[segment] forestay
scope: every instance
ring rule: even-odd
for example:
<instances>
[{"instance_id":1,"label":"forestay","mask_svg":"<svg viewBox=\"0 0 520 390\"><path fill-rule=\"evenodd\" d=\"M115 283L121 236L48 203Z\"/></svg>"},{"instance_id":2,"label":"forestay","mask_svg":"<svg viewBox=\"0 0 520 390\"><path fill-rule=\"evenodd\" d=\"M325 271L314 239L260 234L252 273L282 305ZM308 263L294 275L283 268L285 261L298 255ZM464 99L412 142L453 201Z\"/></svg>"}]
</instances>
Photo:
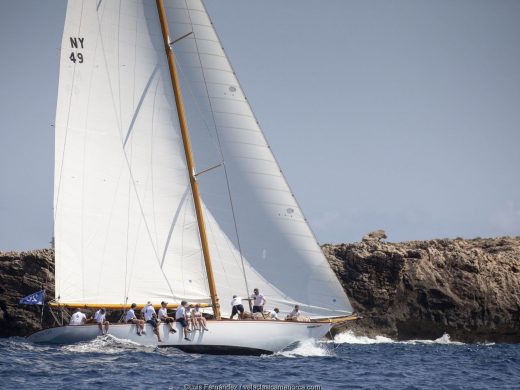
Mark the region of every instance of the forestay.
<instances>
[{"instance_id":1,"label":"forestay","mask_svg":"<svg viewBox=\"0 0 520 390\"><path fill-rule=\"evenodd\" d=\"M55 202L56 296L63 302L92 303L115 303L171 300L210 301L182 143L155 1L69 1L62 44L56 129ZM285 312L298 302L306 315L327 316L350 314L351 306L337 279L328 265L270 150L228 61L201 1L164 1L172 40L188 35L173 44L192 144L198 172L215 167L198 177L205 209L205 218L217 288L224 314L229 313L228 302L233 294L244 295L256 286L265 294L269 308L276 306Z\"/></svg>"}]
</instances>

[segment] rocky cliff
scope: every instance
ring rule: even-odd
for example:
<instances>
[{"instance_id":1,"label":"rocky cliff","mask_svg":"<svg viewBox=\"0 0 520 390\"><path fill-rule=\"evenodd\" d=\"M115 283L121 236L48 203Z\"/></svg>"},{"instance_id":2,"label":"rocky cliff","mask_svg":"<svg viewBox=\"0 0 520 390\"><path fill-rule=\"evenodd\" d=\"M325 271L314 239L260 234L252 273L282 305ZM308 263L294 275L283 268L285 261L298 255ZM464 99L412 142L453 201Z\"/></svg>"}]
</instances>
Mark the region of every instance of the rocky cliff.
<instances>
[{"instance_id":1,"label":"rocky cliff","mask_svg":"<svg viewBox=\"0 0 520 390\"><path fill-rule=\"evenodd\" d=\"M384 243L381 236L376 234L374 238L366 235L361 243L335 245L324 245L323 250L349 296L354 307L364 318L355 325L356 331L370 335L381 334L400 339L436 339L446 332L453 339L468 342L520 342L520 237L515 238L438 240L397 243Z\"/></svg>"},{"instance_id":2,"label":"rocky cliff","mask_svg":"<svg viewBox=\"0 0 520 390\"><path fill-rule=\"evenodd\" d=\"M41 329L42 325L42 308L38 306L18 305L20 298L45 288L47 292L46 301L54 296L54 251L50 249L44 249L27 252L0 252L0 336L24 336ZM43 314L43 326L48 326L52 324L49 311L45 310Z\"/></svg>"},{"instance_id":3,"label":"rocky cliff","mask_svg":"<svg viewBox=\"0 0 520 390\"><path fill-rule=\"evenodd\" d=\"M448 332L453 339L469 342L481 341L520 342L520 237L515 238L438 240L397 243L384 243L384 232L375 232L364 237L362 242L352 244L324 245L323 250L350 298L354 308L363 318L350 327L360 334L373 335L385 335L400 339L432 339ZM47 285L47 297L53 297L54 267L53 251L49 249L20 253L0 253L0 336L27 335L41 328L41 311L39 307L18 305L19 299L40 289L43 285ZM43 327L51 324L50 312L46 310L43 317Z\"/></svg>"}]
</instances>

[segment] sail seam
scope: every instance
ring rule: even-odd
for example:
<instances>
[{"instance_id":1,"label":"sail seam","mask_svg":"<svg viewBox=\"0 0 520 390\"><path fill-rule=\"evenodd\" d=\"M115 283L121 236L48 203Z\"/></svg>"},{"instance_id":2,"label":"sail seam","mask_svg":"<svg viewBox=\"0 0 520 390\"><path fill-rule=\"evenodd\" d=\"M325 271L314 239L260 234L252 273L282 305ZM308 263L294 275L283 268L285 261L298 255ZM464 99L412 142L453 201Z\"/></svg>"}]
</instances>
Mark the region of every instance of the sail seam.
<instances>
[{"instance_id":1,"label":"sail seam","mask_svg":"<svg viewBox=\"0 0 520 390\"><path fill-rule=\"evenodd\" d=\"M200 41L216 43L219 43L219 41L215 39L205 38L201 38L197 37L197 35L196 31L193 31L194 38L188 38L191 39L197 39ZM178 23L178 25L184 24L187 26L194 26L193 24L185 23ZM187 51L181 50L180 52L184 53ZM208 27L209 28L208 26L204 26L204 27ZM194 51L193 53L195 53Z\"/></svg>"},{"instance_id":2,"label":"sail seam","mask_svg":"<svg viewBox=\"0 0 520 390\"><path fill-rule=\"evenodd\" d=\"M215 114L229 115L238 116L246 118L254 119L254 116L249 114L234 113L230 112L220 111L211 111Z\"/></svg>"},{"instance_id":3,"label":"sail seam","mask_svg":"<svg viewBox=\"0 0 520 390\"><path fill-rule=\"evenodd\" d=\"M212 99L220 101L225 101L240 102L247 103L247 99L246 101L245 98L241 97L243 98L237 97L239 98L231 97L227 97L213 96L209 96L210 99Z\"/></svg>"},{"instance_id":4,"label":"sail seam","mask_svg":"<svg viewBox=\"0 0 520 390\"><path fill-rule=\"evenodd\" d=\"M185 48L179 47L179 48L176 53L189 54L196 54L200 53L201 55L210 56L215 56L220 58L227 59L225 55L223 54L213 52L205 51L202 50L199 52L188 49L190 48ZM204 38L199 38L195 37L191 37L186 40L186 41L195 40L199 40L212 43L219 44L219 42L215 40ZM194 35L196 35L195 32Z\"/></svg>"},{"instance_id":5,"label":"sail seam","mask_svg":"<svg viewBox=\"0 0 520 390\"><path fill-rule=\"evenodd\" d=\"M252 157L242 156L234 154L233 153L233 157L239 159L255 161L260 161L272 163L273 162L269 159L262 158L258 157ZM267 148L266 148L267 150L269 149Z\"/></svg>"},{"instance_id":6,"label":"sail seam","mask_svg":"<svg viewBox=\"0 0 520 390\"><path fill-rule=\"evenodd\" d=\"M226 69L221 68L204 66L201 63L201 66L187 65L184 66L187 68L199 69L211 71L216 71L221 72L235 76L233 75L235 74L231 71ZM224 57L223 57L221 58L226 58Z\"/></svg>"},{"instance_id":7,"label":"sail seam","mask_svg":"<svg viewBox=\"0 0 520 390\"><path fill-rule=\"evenodd\" d=\"M268 145L264 144L266 143L261 143L247 142L236 140L229 140L229 143L232 144L236 144L252 146L256 147L261 148L269 149Z\"/></svg>"},{"instance_id":8,"label":"sail seam","mask_svg":"<svg viewBox=\"0 0 520 390\"><path fill-rule=\"evenodd\" d=\"M230 83L225 83L210 81L206 81L205 84L207 85L224 86L229 87L230 85Z\"/></svg>"},{"instance_id":9,"label":"sail seam","mask_svg":"<svg viewBox=\"0 0 520 390\"><path fill-rule=\"evenodd\" d=\"M232 126L219 126L220 130L230 130L234 131L235 130L253 132L259 134L260 132L259 128L257 127L253 129L244 127ZM256 126L256 121L255 124Z\"/></svg>"}]
</instances>

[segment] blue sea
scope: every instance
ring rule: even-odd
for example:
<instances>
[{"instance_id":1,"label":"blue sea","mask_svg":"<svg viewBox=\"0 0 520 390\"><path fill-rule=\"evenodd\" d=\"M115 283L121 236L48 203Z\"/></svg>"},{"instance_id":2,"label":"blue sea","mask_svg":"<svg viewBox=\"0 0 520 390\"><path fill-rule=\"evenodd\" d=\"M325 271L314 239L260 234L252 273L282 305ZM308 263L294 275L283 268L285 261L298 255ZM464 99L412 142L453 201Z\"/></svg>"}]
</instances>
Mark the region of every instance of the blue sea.
<instances>
[{"instance_id":1,"label":"blue sea","mask_svg":"<svg viewBox=\"0 0 520 390\"><path fill-rule=\"evenodd\" d=\"M60 389L64 388L83 389L132 389L136 388L153 389L226 390L365 389L520 389L520 345L502 344L467 344L452 342L447 335L432 341L423 340L396 342L384 337L371 338L357 337L349 332L337 336L334 342L304 342L295 349L268 356L254 357L186 354L175 349L142 347L131 342L108 336L100 337L92 342L66 346L49 346L32 344L21 338L0 339L0 389Z\"/></svg>"}]
</instances>

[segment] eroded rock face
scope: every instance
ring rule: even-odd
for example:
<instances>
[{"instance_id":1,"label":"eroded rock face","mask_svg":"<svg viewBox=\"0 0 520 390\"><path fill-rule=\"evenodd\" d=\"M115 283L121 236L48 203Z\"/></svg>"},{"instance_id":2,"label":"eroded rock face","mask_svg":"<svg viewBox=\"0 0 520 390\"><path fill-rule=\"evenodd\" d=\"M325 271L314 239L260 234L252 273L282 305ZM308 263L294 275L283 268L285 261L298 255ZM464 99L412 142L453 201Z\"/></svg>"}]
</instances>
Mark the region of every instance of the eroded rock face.
<instances>
[{"instance_id":1,"label":"eroded rock face","mask_svg":"<svg viewBox=\"0 0 520 390\"><path fill-rule=\"evenodd\" d=\"M42 306L18 305L20 298L45 288L47 292L46 301L54 297L54 251L50 249L44 249L27 252L0 252L0 337L15 336L26 336L40 329L44 326L48 326L52 323L48 309L44 313L42 322Z\"/></svg>"},{"instance_id":2,"label":"eroded rock face","mask_svg":"<svg viewBox=\"0 0 520 390\"><path fill-rule=\"evenodd\" d=\"M397 243L382 242L382 234L376 234L360 243L323 246L323 250L346 291L356 311L365 318L348 326L363 335L384 335L400 339L434 339L446 332L455 340L470 342L481 341L520 342L520 237L515 238L438 240ZM0 336L28 335L41 328L41 307L18 305L19 298L41 289L43 285L47 284L47 299L54 297L54 254L51 249L26 252L0 253ZM53 324L48 308L44 313L43 328Z\"/></svg>"},{"instance_id":3,"label":"eroded rock face","mask_svg":"<svg viewBox=\"0 0 520 390\"><path fill-rule=\"evenodd\" d=\"M324 245L323 250L347 292L354 307L364 318L355 325L356 329L366 334L382 334L401 339L432 339L440 337L444 332L449 333L452 339L469 342L481 341L520 342L520 237L491 239L414 241L395 244L372 240L352 244Z\"/></svg>"}]
</instances>

